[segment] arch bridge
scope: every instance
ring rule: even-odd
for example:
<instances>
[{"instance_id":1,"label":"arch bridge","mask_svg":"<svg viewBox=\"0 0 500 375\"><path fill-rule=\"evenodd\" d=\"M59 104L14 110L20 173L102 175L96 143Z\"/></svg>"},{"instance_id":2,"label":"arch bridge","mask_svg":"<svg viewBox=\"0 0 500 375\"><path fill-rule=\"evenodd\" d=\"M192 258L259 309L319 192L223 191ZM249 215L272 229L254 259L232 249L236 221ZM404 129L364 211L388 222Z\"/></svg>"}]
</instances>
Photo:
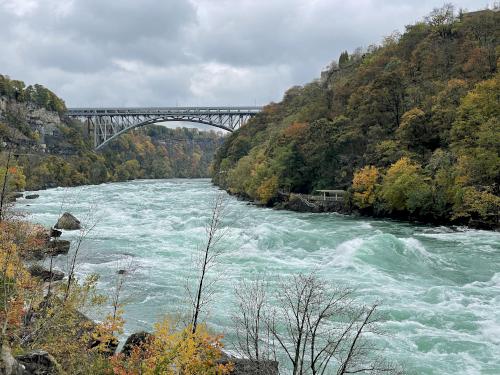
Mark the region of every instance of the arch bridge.
<instances>
[{"instance_id":1,"label":"arch bridge","mask_svg":"<svg viewBox=\"0 0 500 375\"><path fill-rule=\"evenodd\" d=\"M86 122L88 128L89 134L93 134L94 140L94 146L96 150L101 148L120 135L132 129L143 126L158 123L176 121L184 121L204 124L232 132L237 129L262 110L262 107L252 106L246 107L160 107L138 108L69 108L66 113L68 117L82 120Z\"/></svg>"}]
</instances>

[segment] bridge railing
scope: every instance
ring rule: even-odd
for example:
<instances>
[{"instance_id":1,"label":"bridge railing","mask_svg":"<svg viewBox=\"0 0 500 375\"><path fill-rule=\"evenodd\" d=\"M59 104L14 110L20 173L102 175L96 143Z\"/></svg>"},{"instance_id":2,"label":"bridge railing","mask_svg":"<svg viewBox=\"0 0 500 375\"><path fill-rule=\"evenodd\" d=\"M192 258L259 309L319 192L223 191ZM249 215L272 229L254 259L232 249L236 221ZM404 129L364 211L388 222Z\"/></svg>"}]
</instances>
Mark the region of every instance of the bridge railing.
<instances>
[{"instance_id":1,"label":"bridge railing","mask_svg":"<svg viewBox=\"0 0 500 375\"><path fill-rule=\"evenodd\" d=\"M318 195L302 194L296 193L292 193L291 192L290 197L296 196L299 198L305 199L309 201L316 201L318 202L323 201L336 202L340 202L344 200L343 196L330 196Z\"/></svg>"}]
</instances>

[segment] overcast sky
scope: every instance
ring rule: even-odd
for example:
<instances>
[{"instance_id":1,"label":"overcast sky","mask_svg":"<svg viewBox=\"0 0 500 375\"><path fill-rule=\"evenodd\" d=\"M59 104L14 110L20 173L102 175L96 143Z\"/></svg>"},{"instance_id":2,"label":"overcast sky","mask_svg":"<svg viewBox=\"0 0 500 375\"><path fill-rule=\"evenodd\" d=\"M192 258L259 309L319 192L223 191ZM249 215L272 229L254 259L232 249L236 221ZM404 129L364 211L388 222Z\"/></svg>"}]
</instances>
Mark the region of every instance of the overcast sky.
<instances>
[{"instance_id":1,"label":"overcast sky","mask_svg":"<svg viewBox=\"0 0 500 375\"><path fill-rule=\"evenodd\" d=\"M186 105L258 105L279 100L288 87L307 82L319 76L320 71L333 60L337 60L341 51L380 42L384 36L422 18L434 8L444 4L438 0L177 0L0 0L0 72L30 84L41 83L54 91L65 100L68 106L155 106ZM473 10L486 7L488 0L455 0L455 6Z\"/></svg>"}]
</instances>

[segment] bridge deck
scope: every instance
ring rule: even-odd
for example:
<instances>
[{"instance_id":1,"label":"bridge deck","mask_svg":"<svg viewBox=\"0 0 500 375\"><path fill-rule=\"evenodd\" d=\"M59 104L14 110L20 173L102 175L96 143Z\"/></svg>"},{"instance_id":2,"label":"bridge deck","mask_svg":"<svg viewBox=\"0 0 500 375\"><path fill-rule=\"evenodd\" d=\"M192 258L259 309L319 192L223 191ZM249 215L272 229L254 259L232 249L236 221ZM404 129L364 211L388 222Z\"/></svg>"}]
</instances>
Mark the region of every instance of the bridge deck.
<instances>
[{"instance_id":1,"label":"bridge deck","mask_svg":"<svg viewBox=\"0 0 500 375\"><path fill-rule=\"evenodd\" d=\"M261 111L262 107L255 106L231 107L227 106L225 107L128 107L130 108L120 107L86 108L68 108L66 114L70 116L127 116L150 115L170 115L174 114L179 115L195 114L200 115L229 114L235 114L248 115L255 114Z\"/></svg>"}]
</instances>

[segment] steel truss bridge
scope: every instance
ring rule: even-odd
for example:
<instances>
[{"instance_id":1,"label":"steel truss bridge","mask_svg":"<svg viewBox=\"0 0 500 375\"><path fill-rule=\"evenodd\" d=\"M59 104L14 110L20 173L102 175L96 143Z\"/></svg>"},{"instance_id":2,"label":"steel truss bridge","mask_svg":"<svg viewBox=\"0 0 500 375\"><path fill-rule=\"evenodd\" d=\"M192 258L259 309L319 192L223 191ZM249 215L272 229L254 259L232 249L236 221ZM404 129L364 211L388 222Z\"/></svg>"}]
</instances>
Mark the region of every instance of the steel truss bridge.
<instances>
[{"instance_id":1,"label":"steel truss bridge","mask_svg":"<svg viewBox=\"0 0 500 375\"><path fill-rule=\"evenodd\" d=\"M219 128L231 132L237 129L262 110L262 107L251 106L247 107L166 107L144 108L68 108L66 115L86 122L89 134L93 134L94 140L94 146L96 150L101 148L109 142L124 133L135 128L147 125L158 123L176 121L181 121L199 123Z\"/></svg>"}]
</instances>

